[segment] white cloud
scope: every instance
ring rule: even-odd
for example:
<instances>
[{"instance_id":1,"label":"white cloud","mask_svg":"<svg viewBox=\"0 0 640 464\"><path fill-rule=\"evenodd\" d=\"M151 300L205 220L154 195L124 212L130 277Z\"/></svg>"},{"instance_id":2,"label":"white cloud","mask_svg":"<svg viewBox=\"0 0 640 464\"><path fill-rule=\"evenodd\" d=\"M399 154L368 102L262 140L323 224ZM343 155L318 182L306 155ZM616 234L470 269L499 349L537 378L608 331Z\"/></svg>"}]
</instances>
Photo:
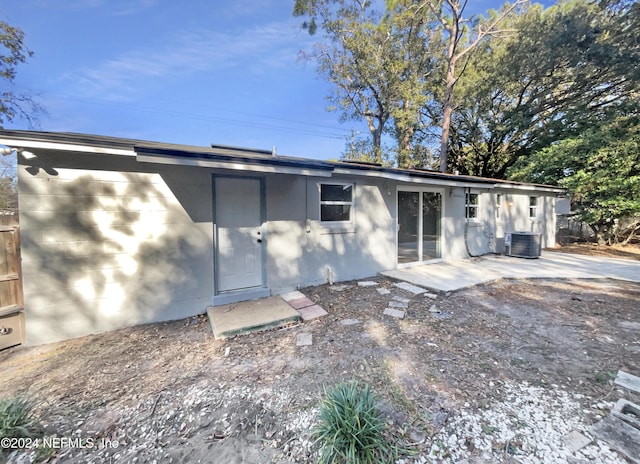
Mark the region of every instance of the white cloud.
<instances>
[{"instance_id":1,"label":"white cloud","mask_svg":"<svg viewBox=\"0 0 640 464\"><path fill-rule=\"evenodd\" d=\"M89 68L77 70L64 76L65 85L68 91L87 96L98 96L111 99L127 99L159 80L206 71L217 73L235 68L240 68L249 73L258 74L295 65L297 53L306 37L302 34L298 35L288 22L274 23L244 30L239 35L227 32L191 31L175 34L164 48L147 48L132 50L118 57L110 59Z\"/></svg>"}]
</instances>

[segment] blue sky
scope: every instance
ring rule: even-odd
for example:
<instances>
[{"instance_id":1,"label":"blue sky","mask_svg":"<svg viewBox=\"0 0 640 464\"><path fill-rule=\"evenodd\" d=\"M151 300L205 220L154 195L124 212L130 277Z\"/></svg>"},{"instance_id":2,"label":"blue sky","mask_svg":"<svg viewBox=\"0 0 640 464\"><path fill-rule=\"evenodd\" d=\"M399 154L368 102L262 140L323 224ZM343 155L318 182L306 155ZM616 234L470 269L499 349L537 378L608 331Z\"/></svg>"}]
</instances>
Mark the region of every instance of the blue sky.
<instances>
[{"instance_id":1,"label":"blue sky","mask_svg":"<svg viewBox=\"0 0 640 464\"><path fill-rule=\"evenodd\" d=\"M364 124L355 122L339 123L339 113L325 111L330 86L317 76L314 64L299 59L300 51L309 51L316 39L300 29L301 20L291 16L293 0L189 0L182 2L163 0L9 0L0 5L0 19L24 30L26 44L35 55L18 68L15 90L35 96L48 113L40 116L39 130L89 133L206 146L212 143L266 149L276 146L279 154L323 159L338 158L352 129L367 133ZM480 9L498 6L496 0L470 0L471 7ZM24 121L14 121L7 129L29 129Z\"/></svg>"}]
</instances>

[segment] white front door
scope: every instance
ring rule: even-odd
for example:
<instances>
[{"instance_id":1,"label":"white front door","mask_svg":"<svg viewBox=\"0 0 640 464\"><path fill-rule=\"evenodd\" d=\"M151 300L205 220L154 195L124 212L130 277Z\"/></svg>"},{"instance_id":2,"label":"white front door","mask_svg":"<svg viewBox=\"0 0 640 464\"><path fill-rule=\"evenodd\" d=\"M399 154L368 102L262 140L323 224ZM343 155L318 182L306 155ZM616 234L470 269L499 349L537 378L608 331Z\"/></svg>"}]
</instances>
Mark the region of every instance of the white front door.
<instances>
[{"instance_id":1,"label":"white front door","mask_svg":"<svg viewBox=\"0 0 640 464\"><path fill-rule=\"evenodd\" d=\"M236 178L216 177L214 180L217 271L217 293L226 291L237 290L262 286L263 282L262 233L262 213L261 180L250 178Z\"/></svg>"}]
</instances>

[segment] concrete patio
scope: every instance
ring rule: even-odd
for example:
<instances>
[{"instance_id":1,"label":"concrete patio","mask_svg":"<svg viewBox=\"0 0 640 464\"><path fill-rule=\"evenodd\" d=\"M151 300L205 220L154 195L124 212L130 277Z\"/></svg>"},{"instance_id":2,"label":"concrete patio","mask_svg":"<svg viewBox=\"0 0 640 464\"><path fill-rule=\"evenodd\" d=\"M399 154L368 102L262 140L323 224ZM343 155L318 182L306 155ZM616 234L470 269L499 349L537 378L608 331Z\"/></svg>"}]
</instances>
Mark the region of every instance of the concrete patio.
<instances>
[{"instance_id":1,"label":"concrete patio","mask_svg":"<svg viewBox=\"0 0 640 464\"><path fill-rule=\"evenodd\" d=\"M527 259L495 255L488 255L484 257L416 266L382 272L382 275L441 292L454 291L505 278L609 278L640 282L640 261L597 257L553 252L543 252L541 257L536 259Z\"/></svg>"},{"instance_id":2,"label":"concrete patio","mask_svg":"<svg viewBox=\"0 0 640 464\"><path fill-rule=\"evenodd\" d=\"M539 259L527 259L495 255L488 255L484 257L422 265L382 272L381 275L413 284L420 287L440 292L454 291L505 278L581 278L585 279L606 278L640 282L640 261L597 257L551 252L544 252ZM327 314L325 310L306 297L303 293L295 291L278 296L214 307L210 307L207 312L216 339L233 337L240 334L284 326L294 322L307 321Z\"/></svg>"}]
</instances>

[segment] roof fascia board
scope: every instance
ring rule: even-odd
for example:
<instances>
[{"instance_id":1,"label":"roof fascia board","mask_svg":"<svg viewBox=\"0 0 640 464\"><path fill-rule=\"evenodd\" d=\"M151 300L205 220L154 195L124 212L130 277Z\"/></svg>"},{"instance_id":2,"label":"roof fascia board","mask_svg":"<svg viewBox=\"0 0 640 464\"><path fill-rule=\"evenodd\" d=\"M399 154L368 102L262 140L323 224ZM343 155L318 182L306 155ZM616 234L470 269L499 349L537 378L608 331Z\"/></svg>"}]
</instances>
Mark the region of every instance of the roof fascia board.
<instances>
[{"instance_id":1,"label":"roof fascia board","mask_svg":"<svg viewBox=\"0 0 640 464\"><path fill-rule=\"evenodd\" d=\"M0 138L0 144L13 148L18 148L22 149L27 148L66 151L117 155L126 156L135 156L135 151L131 150L112 148L84 145L69 144L53 142L47 142L31 140L22 140L7 138Z\"/></svg>"},{"instance_id":2,"label":"roof fascia board","mask_svg":"<svg viewBox=\"0 0 640 464\"><path fill-rule=\"evenodd\" d=\"M508 184L496 183L495 188L511 190L517 190L534 191L552 193L559 194L566 193L565 189L553 187L547 187L535 185L519 184Z\"/></svg>"},{"instance_id":3,"label":"roof fascia board","mask_svg":"<svg viewBox=\"0 0 640 464\"><path fill-rule=\"evenodd\" d=\"M168 155L146 154L137 153L136 159L139 162L186 166L202 167L266 173L293 174L308 176L325 177L331 177L332 173L330 170L313 169L307 168L256 164L237 161L220 161L211 159L183 158Z\"/></svg>"},{"instance_id":4,"label":"roof fascia board","mask_svg":"<svg viewBox=\"0 0 640 464\"><path fill-rule=\"evenodd\" d=\"M378 177L403 182L425 184L446 186L453 187L466 187L484 189L491 189L495 186L493 183L483 182L468 182L424 177L420 177L403 174L384 172L369 170L367 171L353 170L342 168L336 168L333 174L352 175L370 177Z\"/></svg>"}]
</instances>

